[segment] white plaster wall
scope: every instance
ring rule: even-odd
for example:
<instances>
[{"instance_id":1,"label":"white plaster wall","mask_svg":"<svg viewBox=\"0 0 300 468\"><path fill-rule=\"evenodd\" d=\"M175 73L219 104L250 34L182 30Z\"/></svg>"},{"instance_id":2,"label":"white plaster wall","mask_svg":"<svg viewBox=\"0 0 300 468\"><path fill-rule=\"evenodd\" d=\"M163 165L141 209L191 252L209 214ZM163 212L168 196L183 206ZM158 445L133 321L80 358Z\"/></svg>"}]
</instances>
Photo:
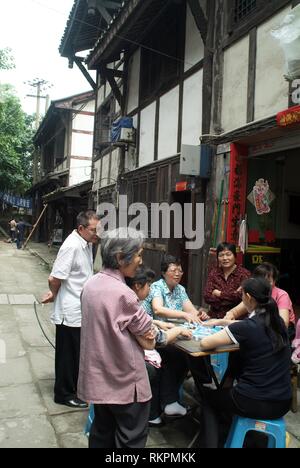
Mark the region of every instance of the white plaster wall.
<instances>
[{"instance_id":1,"label":"white plaster wall","mask_svg":"<svg viewBox=\"0 0 300 468\"><path fill-rule=\"evenodd\" d=\"M224 73L223 90L222 113L222 127L225 132L241 126L245 125L247 121L248 68L249 64L249 36L247 36L233 45L226 50L224 56Z\"/></svg>"},{"instance_id":2,"label":"white plaster wall","mask_svg":"<svg viewBox=\"0 0 300 468\"><path fill-rule=\"evenodd\" d=\"M137 155L137 151L136 146L130 145L129 146L127 153L126 151L125 160L125 170L128 171L134 170L136 167ZM133 124L134 128L138 131L138 114L133 115Z\"/></svg>"},{"instance_id":3,"label":"white plaster wall","mask_svg":"<svg viewBox=\"0 0 300 468\"><path fill-rule=\"evenodd\" d=\"M99 189L100 188L101 170L101 158L94 163L94 168L93 177L94 181L93 186L93 191L95 191Z\"/></svg>"},{"instance_id":4,"label":"white plaster wall","mask_svg":"<svg viewBox=\"0 0 300 468\"><path fill-rule=\"evenodd\" d=\"M70 164L70 186L75 185L90 179L91 177L91 171L92 161L86 160L82 160L72 159L71 157Z\"/></svg>"},{"instance_id":5,"label":"white plaster wall","mask_svg":"<svg viewBox=\"0 0 300 468\"><path fill-rule=\"evenodd\" d=\"M117 149L113 151L111 155L111 168L110 172L111 182L114 183L116 182L119 172L119 164L120 160L119 149Z\"/></svg>"},{"instance_id":6,"label":"white plaster wall","mask_svg":"<svg viewBox=\"0 0 300 468\"><path fill-rule=\"evenodd\" d=\"M93 135L77 133L72 132L71 156L81 156L88 157L92 158L93 144Z\"/></svg>"},{"instance_id":7,"label":"white plaster wall","mask_svg":"<svg viewBox=\"0 0 300 468\"><path fill-rule=\"evenodd\" d=\"M186 28L186 34L185 57L185 72L191 68L204 58L204 45L199 31L192 14L189 5L187 9Z\"/></svg>"},{"instance_id":8,"label":"white plaster wall","mask_svg":"<svg viewBox=\"0 0 300 468\"><path fill-rule=\"evenodd\" d=\"M94 126L94 116L87 115L83 114L77 114L73 121L73 129L76 130L90 131L93 132Z\"/></svg>"},{"instance_id":9,"label":"white plaster wall","mask_svg":"<svg viewBox=\"0 0 300 468\"><path fill-rule=\"evenodd\" d=\"M115 111L116 113L120 113L121 115L121 108L117 100L115 98ZM120 89L121 94L123 94L123 86L121 86Z\"/></svg>"},{"instance_id":10,"label":"white plaster wall","mask_svg":"<svg viewBox=\"0 0 300 468\"><path fill-rule=\"evenodd\" d=\"M129 68L128 83L128 99L127 112L129 113L138 107L139 101L139 83L140 69L141 51L139 48L133 55L130 60Z\"/></svg>"},{"instance_id":11,"label":"white plaster wall","mask_svg":"<svg viewBox=\"0 0 300 468\"><path fill-rule=\"evenodd\" d=\"M156 101L146 108L141 112L140 127L140 142L139 163L139 167L144 166L153 162L154 158L154 147L155 125Z\"/></svg>"},{"instance_id":12,"label":"white plaster wall","mask_svg":"<svg viewBox=\"0 0 300 468\"><path fill-rule=\"evenodd\" d=\"M136 147L129 145L128 150L126 153L125 158L125 168L126 172L136 169L137 154Z\"/></svg>"},{"instance_id":13,"label":"white plaster wall","mask_svg":"<svg viewBox=\"0 0 300 468\"><path fill-rule=\"evenodd\" d=\"M103 85L98 89L97 102L97 110L98 110L100 106L101 106L105 99L105 85Z\"/></svg>"},{"instance_id":14,"label":"white plaster wall","mask_svg":"<svg viewBox=\"0 0 300 468\"><path fill-rule=\"evenodd\" d=\"M257 120L274 114L288 107L288 84L283 76L286 72L284 54L278 43L271 35L271 31L279 25L284 17L289 13L290 6L272 17L271 19L264 23L258 28L257 39L257 57L256 80L255 105L255 119Z\"/></svg>"},{"instance_id":15,"label":"white plaster wall","mask_svg":"<svg viewBox=\"0 0 300 468\"><path fill-rule=\"evenodd\" d=\"M158 155L158 159L161 159L175 155L177 153L178 131L178 123L179 101L179 87L177 87L172 90L163 96L160 100L159 123Z\"/></svg>"},{"instance_id":16,"label":"white plaster wall","mask_svg":"<svg viewBox=\"0 0 300 468\"><path fill-rule=\"evenodd\" d=\"M110 154L106 155L102 158L102 169L101 180L102 178L100 185L101 187L105 187L109 185L110 184L108 179L109 175L109 170Z\"/></svg>"},{"instance_id":17,"label":"white plaster wall","mask_svg":"<svg viewBox=\"0 0 300 468\"><path fill-rule=\"evenodd\" d=\"M112 90L111 91L111 87L109 83L107 82L106 81L105 90L105 98L107 98L110 94Z\"/></svg>"},{"instance_id":18,"label":"white plaster wall","mask_svg":"<svg viewBox=\"0 0 300 468\"><path fill-rule=\"evenodd\" d=\"M77 114L73 114L72 127L72 128L76 130L93 131L94 127L94 115L87 115L79 113ZM83 104L78 104L73 107L80 112L90 112L94 114L95 110L95 100L92 100L88 102L82 108Z\"/></svg>"},{"instance_id":19,"label":"white plaster wall","mask_svg":"<svg viewBox=\"0 0 300 468\"><path fill-rule=\"evenodd\" d=\"M185 80L184 86L183 105L182 135L182 144L199 145L199 138L202 132L202 97L203 75L203 71L201 70Z\"/></svg>"}]
</instances>

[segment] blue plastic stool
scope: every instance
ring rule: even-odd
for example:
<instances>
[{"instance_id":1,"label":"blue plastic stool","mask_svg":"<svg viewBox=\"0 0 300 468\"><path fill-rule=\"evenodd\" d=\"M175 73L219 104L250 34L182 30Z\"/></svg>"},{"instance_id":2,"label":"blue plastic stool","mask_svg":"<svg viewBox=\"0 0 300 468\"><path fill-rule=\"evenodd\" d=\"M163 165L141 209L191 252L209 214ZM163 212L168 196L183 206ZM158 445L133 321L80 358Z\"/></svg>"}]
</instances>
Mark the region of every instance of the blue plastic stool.
<instances>
[{"instance_id":1,"label":"blue plastic stool","mask_svg":"<svg viewBox=\"0 0 300 468\"><path fill-rule=\"evenodd\" d=\"M255 431L263 433L268 436L268 448L286 448L286 427L284 417L276 420L258 420L236 416L235 416L224 448L242 448L247 431Z\"/></svg>"},{"instance_id":2,"label":"blue plastic stool","mask_svg":"<svg viewBox=\"0 0 300 468\"><path fill-rule=\"evenodd\" d=\"M219 382L221 382L224 376L228 366L229 354L230 353L219 353L221 354L217 354L211 355L211 365L217 378Z\"/></svg>"},{"instance_id":3,"label":"blue plastic stool","mask_svg":"<svg viewBox=\"0 0 300 468\"><path fill-rule=\"evenodd\" d=\"M91 403L88 416L84 432L85 435L89 435L90 433L91 427L95 416L94 409L94 405L92 404Z\"/></svg>"}]
</instances>

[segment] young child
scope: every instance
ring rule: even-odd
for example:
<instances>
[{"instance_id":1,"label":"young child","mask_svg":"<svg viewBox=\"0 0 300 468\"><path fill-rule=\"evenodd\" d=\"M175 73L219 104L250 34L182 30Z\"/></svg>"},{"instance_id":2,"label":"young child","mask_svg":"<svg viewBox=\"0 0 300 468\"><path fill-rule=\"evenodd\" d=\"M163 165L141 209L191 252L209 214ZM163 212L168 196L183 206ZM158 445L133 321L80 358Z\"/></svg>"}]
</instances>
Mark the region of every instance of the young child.
<instances>
[{"instance_id":1,"label":"young child","mask_svg":"<svg viewBox=\"0 0 300 468\"><path fill-rule=\"evenodd\" d=\"M161 370L162 358L157 350L145 351L145 360L151 386L152 394L152 398L149 425L153 427L159 427L163 425L161 417L162 408L161 407ZM153 320L156 331L156 348L166 346L173 342L179 337L183 337L186 339L192 339L192 332L180 326L176 326L171 323L161 321ZM155 277L155 273L151 270L147 269L143 266L138 269L134 278L126 278L126 283L137 295L140 301L144 301L150 292L150 287ZM167 404L165 408L168 406L170 411L174 411L178 415L184 416L186 413L186 409L176 401ZM164 372L168 366L168 363L164 363Z\"/></svg>"}]
</instances>

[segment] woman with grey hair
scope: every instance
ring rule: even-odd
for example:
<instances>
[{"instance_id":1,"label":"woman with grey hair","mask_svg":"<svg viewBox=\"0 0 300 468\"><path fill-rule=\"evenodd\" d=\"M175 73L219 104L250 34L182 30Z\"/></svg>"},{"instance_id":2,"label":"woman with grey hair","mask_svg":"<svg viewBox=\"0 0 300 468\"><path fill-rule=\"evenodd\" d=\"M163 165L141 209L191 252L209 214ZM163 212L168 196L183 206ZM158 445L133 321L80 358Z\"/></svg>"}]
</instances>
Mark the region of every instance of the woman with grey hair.
<instances>
[{"instance_id":1,"label":"woman with grey hair","mask_svg":"<svg viewBox=\"0 0 300 468\"><path fill-rule=\"evenodd\" d=\"M151 330L152 320L140 305L137 296L125 283L125 277L134 277L137 269L142 263L144 235L132 229L120 228L102 235L101 248L104 270L87 282L82 294L82 313L83 317L81 339L80 369L78 387L80 397L86 401L95 405L95 418L91 429L89 443L90 448L144 448L148 433L148 421L150 409L151 391L144 360L144 349L154 349L155 340Z\"/></svg>"}]
</instances>

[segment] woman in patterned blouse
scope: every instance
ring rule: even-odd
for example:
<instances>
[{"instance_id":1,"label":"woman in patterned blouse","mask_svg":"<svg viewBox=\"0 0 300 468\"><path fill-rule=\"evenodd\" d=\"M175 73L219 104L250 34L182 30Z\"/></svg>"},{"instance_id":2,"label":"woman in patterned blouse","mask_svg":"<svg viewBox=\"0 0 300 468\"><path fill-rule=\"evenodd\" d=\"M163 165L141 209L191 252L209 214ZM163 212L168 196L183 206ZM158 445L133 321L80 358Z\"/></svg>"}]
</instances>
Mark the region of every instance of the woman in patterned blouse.
<instances>
[{"instance_id":1,"label":"woman in patterned blouse","mask_svg":"<svg viewBox=\"0 0 300 468\"><path fill-rule=\"evenodd\" d=\"M162 278L158 281L152 284L150 293L144 304L146 311L155 318L166 321L170 319L179 319L190 322L200 323L199 312L193 305L188 296L184 287L180 284L183 274L182 268L180 260L170 255L165 255L161 265L161 270Z\"/></svg>"},{"instance_id":2,"label":"woman in patterned blouse","mask_svg":"<svg viewBox=\"0 0 300 468\"><path fill-rule=\"evenodd\" d=\"M244 280L250 278L250 272L241 266L236 264L236 257L237 257L235 245L227 243L221 243L217 248L217 254L218 266L211 271L208 278L204 293L204 300L210 307L207 317L201 316L202 319L215 318L220 319L224 317L228 311L239 304L240 304L242 297L241 285Z\"/></svg>"},{"instance_id":3,"label":"woman in patterned blouse","mask_svg":"<svg viewBox=\"0 0 300 468\"><path fill-rule=\"evenodd\" d=\"M183 273L180 260L170 255L165 255L162 261L161 268L162 279L152 284L149 295L143 303L143 305L149 315L156 319L167 321L171 319L181 319L184 321L200 323L199 313L190 300L183 286L179 284L182 278ZM153 426L160 424L161 420L160 414L162 410L166 416L173 416L178 417L187 415L187 410L179 402L180 398L179 393L180 388L187 374L189 368L192 369L185 355L173 346L169 345L159 350L162 360L162 364L159 388L159 401L153 402L152 405L159 409L156 415L152 417L151 424Z\"/></svg>"}]
</instances>

